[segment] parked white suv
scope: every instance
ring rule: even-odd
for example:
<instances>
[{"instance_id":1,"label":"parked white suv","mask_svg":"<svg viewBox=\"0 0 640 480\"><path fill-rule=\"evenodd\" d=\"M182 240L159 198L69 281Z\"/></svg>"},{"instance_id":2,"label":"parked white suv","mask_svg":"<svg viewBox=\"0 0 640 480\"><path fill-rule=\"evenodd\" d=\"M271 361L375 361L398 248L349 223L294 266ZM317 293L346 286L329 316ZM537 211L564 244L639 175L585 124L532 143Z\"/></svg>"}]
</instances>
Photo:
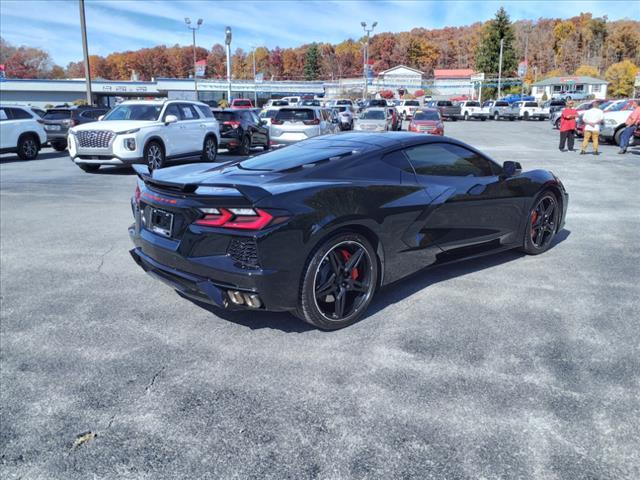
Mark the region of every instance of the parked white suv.
<instances>
[{"instance_id":1,"label":"parked white suv","mask_svg":"<svg viewBox=\"0 0 640 480\"><path fill-rule=\"evenodd\" d=\"M402 100L399 105L395 106L397 112L399 116L403 119L408 119L412 118L416 110L420 108L420 102L417 100Z\"/></svg>"},{"instance_id":2,"label":"parked white suv","mask_svg":"<svg viewBox=\"0 0 640 480\"><path fill-rule=\"evenodd\" d=\"M161 100L143 101L136 100L123 102L105 115L100 121L77 126L69 130L68 146L71 159L84 171L96 171L102 165L122 165L136 163L147 163L151 169L163 167L167 161L196 157L208 162L215 161L220 140L219 125L208 106L200 102L177 100Z\"/></svg>"},{"instance_id":3,"label":"parked white suv","mask_svg":"<svg viewBox=\"0 0 640 480\"><path fill-rule=\"evenodd\" d=\"M549 118L549 112L539 106L537 102L533 101L520 101L512 104L511 109L515 116L517 118L525 120L535 119L542 120Z\"/></svg>"},{"instance_id":4,"label":"parked white suv","mask_svg":"<svg viewBox=\"0 0 640 480\"><path fill-rule=\"evenodd\" d=\"M604 111L603 123L600 132L600 137L602 140L611 142L620 145L622 131L623 131L626 125L626 120L633 111L629 103L633 100L626 99L614 103L606 108ZM634 142L634 138L632 137L630 142ZM636 102L640 101L636 99Z\"/></svg>"},{"instance_id":5,"label":"parked white suv","mask_svg":"<svg viewBox=\"0 0 640 480\"><path fill-rule=\"evenodd\" d=\"M41 123L37 122L41 117L28 107L9 105L0 105L0 153L17 153L20 159L25 160L31 160L36 158L40 149L47 142L47 135Z\"/></svg>"},{"instance_id":6,"label":"parked white suv","mask_svg":"<svg viewBox=\"0 0 640 480\"><path fill-rule=\"evenodd\" d=\"M479 119L484 122L489 116L489 111L482 108L480 102L476 101L463 101L459 103L461 110L461 115L464 120L469 120L470 118Z\"/></svg>"}]
</instances>

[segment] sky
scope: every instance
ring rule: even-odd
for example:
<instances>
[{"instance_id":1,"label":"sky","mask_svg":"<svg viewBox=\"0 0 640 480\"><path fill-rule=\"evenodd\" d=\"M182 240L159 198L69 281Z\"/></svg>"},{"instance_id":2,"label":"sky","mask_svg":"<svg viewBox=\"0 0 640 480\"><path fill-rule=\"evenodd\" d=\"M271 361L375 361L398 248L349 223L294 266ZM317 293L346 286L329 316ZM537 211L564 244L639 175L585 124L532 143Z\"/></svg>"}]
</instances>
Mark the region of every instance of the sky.
<instances>
[{"instance_id":1,"label":"sky","mask_svg":"<svg viewBox=\"0 0 640 480\"><path fill-rule=\"evenodd\" d=\"M400 0L323 0L256 1L248 0L217 1L209 0L85 0L89 49L90 54L106 55L115 51L133 50L158 45L191 45L192 37L184 22L184 17L202 18L204 22L197 35L197 44L208 49L215 43L224 43L224 29L227 24L233 29L232 49L250 50L252 46L291 47L315 41L337 43L348 38L359 38L363 33L360 22L379 22L374 33L408 31L415 27L438 28L467 25L492 18L498 8L504 5L512 20L547 18L568 18L589 11L595 16L608 16L609 20L627 18L640 19L640 4L638 0L619 1L615 0L487 1L455 0L422 1ZM26 45L47 50L55 63L62 65L82 59L78 0L0 0L0 35L14 45Z\"/></svg>"}]
</instances>

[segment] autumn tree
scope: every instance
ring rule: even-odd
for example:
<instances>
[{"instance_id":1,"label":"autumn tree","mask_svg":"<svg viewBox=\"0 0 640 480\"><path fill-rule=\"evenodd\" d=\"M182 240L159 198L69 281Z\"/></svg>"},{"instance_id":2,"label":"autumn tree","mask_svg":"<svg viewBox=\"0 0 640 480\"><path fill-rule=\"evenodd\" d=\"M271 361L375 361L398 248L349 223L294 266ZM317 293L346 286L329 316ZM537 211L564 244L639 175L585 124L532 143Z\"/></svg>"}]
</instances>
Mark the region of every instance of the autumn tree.
<instances>
[{"instance_id":1,"label":"autumn tree","mask_svg":"<svg viewBox=\"0 0 640 480\"><path fill-rule=\"evenodd\" d=\"M620 97L631 96L633 93L635 77L639 70L638 66L628 60L623 61L612 65L606 70L605 79L609 82L608 91L611 96Z\"/></svg>"},{"instance_id":2,"label":"autumn tree","mask_svg":"<svg viewBox=\"0 0 640 480\"><path fill-rule=\"evenodd\" d=\"M476 70L487 73L493 74L498 73L499 69L500 45L501 39L503 42L503 51L502 72L508 74L514 72L517 68L517 62L514 44L515 37L513 28L508 15L504 8L500 7L496 14L494 19L489 21L486 25L476 53Z\"/></svg>"},{"instance_id":3,"label":"autumn tree","mask_svg":"<svg viewBox=\"0 0 640 480\"><path fill-rule=\"evenodd\" d=\"M597 78L600 76L599 72L597 68L591 65L582 65L575 70L575 75L578 76L587 76Z\"/></svg>"},{"instance_id":4,"label":"autumn tree","mask_svg":"<svg viewBox=\"0 0 640 480\"><path fill-rule=\"evenodd\" d=\"M304 76L306 80L317 80L320 70L320 54L318 46L316 43L310 45L305 54L304 65Z\"/></svg>"}]
</instances>

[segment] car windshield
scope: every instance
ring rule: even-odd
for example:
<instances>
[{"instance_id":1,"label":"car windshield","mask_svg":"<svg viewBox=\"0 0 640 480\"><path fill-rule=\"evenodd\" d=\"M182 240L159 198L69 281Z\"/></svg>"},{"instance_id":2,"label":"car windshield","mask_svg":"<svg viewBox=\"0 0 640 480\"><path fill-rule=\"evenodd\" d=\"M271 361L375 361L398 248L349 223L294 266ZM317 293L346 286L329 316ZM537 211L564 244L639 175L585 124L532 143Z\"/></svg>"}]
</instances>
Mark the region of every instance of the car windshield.
<instances>
[{"instance_id":1,"label":"car windshield","mask_svg":"<svg viewBox=\"0 0 640 480\"><path fill-rule=\"evenodd\" d=\"M472 107L478 107L480 106L479 102L474 101L470 101L466 103L467 106Z\"/></svg>"},{"instance_id":2,"label":"car windshield","mask_svg":"<svg viewBox=\"0 0 640 480\"><path fill-rule=\"evenodd\" d=\"M421 121L419 120L428 121L436 121L440 120L438 112L434 111L417 111L414 116L414 120Z\"/></svg>"},{"instance_id":3,"label":"car windshield","mask_svg":"<svg viewBox=\"0 0 640 480\"><path fill-rule=\"evenodd\" d=\"M500 107L509 106L508 102L504 101L499 101L495 103L496 108L497 107Z\"/></svg>"},{"instance_id":4,"label":"car windshield","mask_svg":"<svg viewBox=\"0 0 640 480\"><path fill-rule=\"evenodd\" d=\"M301 102L302 107L303 106L320 106L320 102L317 100L305 100Z\"/></svg>"},{"instance_id":5,"label":"car windshield","mask_svg":"<svg viewBox=\"0 0 640 480\"><path fill-rule=\"evenodd\" d=\"M615 103L609 106L607 109L608 112L620 111L625 110L625 108L629 105L629 101L620 101L622 102Z\"/></svg>"},{"instance_id":6,"label":"car windshield","mask_svg":"<svg viewBox=\"0 0 640 480\"><path fill-rule=\"evenodd\" d=\"M405 105L408 106L419 106L419 102L414 100L407 100L409 101L405 101Z\"/></svg>"},{"instance_id":7,"label":"car windshield","mask_svg":"<svg viewBox=\"0 0 640 480\"><path fill-rule=\"evenodd\" d=\"M452 102L450 101L441 101L437 102L437 105L442 107L445 106L453 106Z\"/></svg>"},{"instance_id":8,"label":"car windshield","mask_svg":"<svg viewBox=\"0 0 640 480\"><path fill-rule=\"evenodd\" d=\"M535 102L526 102L525 105L527 107L536 107L539 105Z\"/></svg>"},{"instance_id":9,"label":"car windshield","mask_svg":"<svg viewBox=\"0 0 640 480\"><path fill-rule=\"evenodd\" d=\"M276 101L275 101L271 104L274 106L286 106L290 104L286 101L280 100Z\"/></svg>"},{"instance_id":10,"label":"car windshield","mask_svg":"<svg viewBox=\"0 0 640 480\"><path fill-rule=\"evenodd\" d=\"M264 171L285 170L320 161L343 156L352 153L352 150L344 147L332 147L312 148L297 144L285 148L252 157L239 163L239 168L247 170L257 170Z\"/></svg>"},{"instance_id":11,"label":"car windshield","mask_svg":"<svg viewBox=\"0 0 640 480\"><path fill-rule=\"evenodd\" d=\"M301 122L315 119L314 111L311 109L282 109L277 112L275 118L279 121L289 121L293 122L297 121Z\"/></svg>"},{"instance_id":12,"label":"car windshield","mask_svg":"<svg viewBox=\"0 0 640 480\"><path fill-rule=\"evenodd\" d=\"M246 106L250 107L251 106L251 102L248 100L235 100L233 103L234 106Z\"/></svg>"},{"instance_id":13,"label":"car windshield","mask_svg":"<svg viewBox=\"0 0 640 480\"><path fill-rule=\"evenodd\" d=\"M333 107L333 110L340 112L345 112L350 110L349 107L343 106L339 106L341 107Z\"/></svg>"},{"instance_id":14,"label":"car windshield","mask_svg":"<svg viewBox=\"0 0 640 480\"><path fill-rule=\"evenodd\" d=\"M161 105L153 105L131 104L129 105L122 105L118 106L105 115L106 116L102 119L106 121L113 120L129 120L152 121L158 120L162 107Z\"/></svg>"},{"instance_id":15,"label":"car windshield","mask_svg":"<svg viewBox=\"0 0 640 480\"><path fill-rule=\"evenodd\" d=\"M352 105L352 104L351 100L338 100L336 103L336 105Z\"/></svg>"},{"instance_id":16,"label":"car windshield","mask_svg":"<svg viewBox=\"0 0 640 480\"><path fill-rule=\"evenodd\" d=\"M213 114L217 121L220 122L234 121L237 120L237 115L235 112L229 111L214 111Z\"/></svg>"},{"instance_id":17,"label":"car windshield","mask_svg":"<svg viewBox=\"0 0 640 480\"><path fill-rule=\"evenodd\" d=\"M385 112L384 112L380 110L367 110L361 114L359 118L362 120L385 120Z\"/></svg>"}]
</instances>

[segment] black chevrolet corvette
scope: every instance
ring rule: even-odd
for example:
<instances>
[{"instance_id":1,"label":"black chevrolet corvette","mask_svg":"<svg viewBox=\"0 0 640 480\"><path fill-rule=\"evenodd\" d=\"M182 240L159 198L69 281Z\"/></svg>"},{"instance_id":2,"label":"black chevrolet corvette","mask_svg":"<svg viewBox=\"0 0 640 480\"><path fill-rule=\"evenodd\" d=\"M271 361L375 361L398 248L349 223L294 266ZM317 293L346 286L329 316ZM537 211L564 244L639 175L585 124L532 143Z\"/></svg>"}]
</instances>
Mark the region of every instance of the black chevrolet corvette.
<instances>
[{"instance_id":1,"label":"black chevrolet corvette","mask_svg":"<svg viewBox=\"0 0 640 480\"><path fill-rule=\"evenodd\" d=\"M145 166L135 166L139 178L132 204L136 222L129 230L135 246L130 255L145 270L188 297L228 309L287 311L322 329L338 329L360 320L378 288L423 268L517 247L530 255L547 251L564 222L569 198L560 180L545 169L522 172L519 163L510 161L501 166L476 149L454 139L397 132L393 133L345 133L314 138L276 151L219 165L189 164L149 172Z\"/></svg>"}]
</instances>

